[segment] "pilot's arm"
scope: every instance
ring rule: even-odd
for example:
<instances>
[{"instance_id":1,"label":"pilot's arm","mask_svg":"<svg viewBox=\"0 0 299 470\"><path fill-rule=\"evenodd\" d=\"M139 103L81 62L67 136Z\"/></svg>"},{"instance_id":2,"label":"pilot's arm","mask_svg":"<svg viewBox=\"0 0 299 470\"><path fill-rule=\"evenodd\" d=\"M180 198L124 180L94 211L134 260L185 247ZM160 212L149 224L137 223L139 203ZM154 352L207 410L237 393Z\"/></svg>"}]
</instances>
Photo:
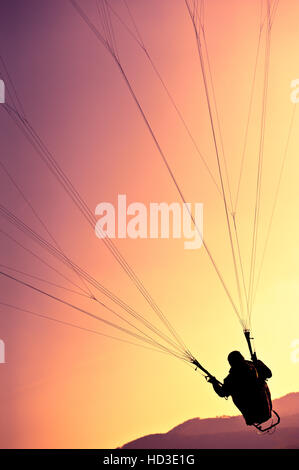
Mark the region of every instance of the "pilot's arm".
<instances>
[{"instance_id":1,"label":"pilot's arm","mask_svg":"<svg viewBox=\"0 0 299 470\"><path fill-rule=\"evenodd\" d=\"M272 373L271 371L262 361L258 360L257 363L256 367L257 369L258 375L264 380L272 377Z\"/></svg>"},{"instance_id":2,"label":"pilot's arm","mask_svg":"<svg viewBox=\"0 0 299 470\"><path fill-rule=\"evenodd\" d=\"M214 377L209 380L212 384L215 392L221 397L227 397L231 395L230 377L228 375L224 380L223 384L222 384L215 378Z\"/></svg>"}]
</instances>

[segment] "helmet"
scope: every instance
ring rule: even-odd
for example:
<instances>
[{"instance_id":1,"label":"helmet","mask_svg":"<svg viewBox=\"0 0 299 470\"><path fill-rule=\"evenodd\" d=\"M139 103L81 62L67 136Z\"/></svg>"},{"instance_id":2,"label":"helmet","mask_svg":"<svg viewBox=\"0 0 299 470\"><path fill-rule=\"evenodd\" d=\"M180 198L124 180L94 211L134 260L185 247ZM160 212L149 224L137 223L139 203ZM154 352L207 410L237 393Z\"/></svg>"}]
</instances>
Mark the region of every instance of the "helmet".
<instances>
[{"instance_id":1,"label":"helmet","mask_svg":"<svg viewBox=\"0 0 299 470\"><path fill-rule=\"evenodd\" d=\"M245 360L242 354L238 351L232 351L228 356L228 361L231 366L233 366L241 364Z\"/></svg>"}]
</instances>

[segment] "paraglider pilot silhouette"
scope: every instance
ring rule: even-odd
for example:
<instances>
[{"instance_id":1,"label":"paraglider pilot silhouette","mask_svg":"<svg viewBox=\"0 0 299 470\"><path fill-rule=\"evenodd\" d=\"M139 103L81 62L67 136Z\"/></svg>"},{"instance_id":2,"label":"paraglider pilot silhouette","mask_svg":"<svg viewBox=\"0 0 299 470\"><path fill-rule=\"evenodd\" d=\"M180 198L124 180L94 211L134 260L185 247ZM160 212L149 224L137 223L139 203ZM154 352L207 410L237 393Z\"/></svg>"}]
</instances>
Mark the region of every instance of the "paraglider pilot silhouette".
<instances>
[{"instance_id":1,"label":"paraglider pilot silhouette","mask_svg":"<svg viewBox=\"0 0 299 470\"><path fill-rule=\"evenodd\" d=\"M232 351L228 356L228 361L230 365L229 373L222 383L220 382L201 365L197 360L193 358L192 363L198 368L205 373L207 381L211 383L216 393L221 397L227 398L231 396L234 403L242 414L248 426L253 426L262 432L266 432L278 425L280 421L280 417L272 408L271 395L266 380L272 377L272 372L262 361L257 359L256 353L253 350L251 343L250 330L243 330L248 344L251 357L251 361L246 360L239 351ZM270 424L261 426L271 419L273 413L276 417L276 421Z\"/></svg>"},{"instance_id":2,"label":"paraglider pilot silhouette","mask_svg":"<svg viewBox=\"0 0 299 470\"><path fill-rule=\"evenodd\" d=\"M266 421L271 418L272 406L270 391L266 382L272 375L271 371L262 361L258 360L254 362L245 360L240 351L233 351L228 356L228 361L231 367L228 375L224 380L223 384L213 377L209 377L208 381L212 384L215 391L220 397L227 397L231 396L234 403L241 412L247 425L258 425Z\"/></svg>"}]
</instances>

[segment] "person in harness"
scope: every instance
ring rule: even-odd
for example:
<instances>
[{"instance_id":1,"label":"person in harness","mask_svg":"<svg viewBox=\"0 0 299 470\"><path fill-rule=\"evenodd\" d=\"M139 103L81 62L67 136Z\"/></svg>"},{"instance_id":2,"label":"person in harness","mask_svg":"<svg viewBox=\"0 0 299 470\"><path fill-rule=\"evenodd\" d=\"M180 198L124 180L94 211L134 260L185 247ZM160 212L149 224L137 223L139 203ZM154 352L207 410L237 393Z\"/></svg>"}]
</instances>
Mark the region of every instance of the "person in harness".
<instances>
[{"instance_id":1,"label":"person in harness","mask_svg":"<svg viewBox=\"0 0 299 470\"><path fill-rule=\"evenodd\" d=\"M272 406L271 395L266 380L272 377L272 371L260 360L251 361L245 360L240 351L232 351L228 357L228 361L231 367L228 375L222 384L213 376L209 377L208 381L212 384L215 391L220 397L227 397L231 396L234 403L242 414L248 426L253 425L257 427L271 418L272 412Z\"/></svg>"}]
</instances>

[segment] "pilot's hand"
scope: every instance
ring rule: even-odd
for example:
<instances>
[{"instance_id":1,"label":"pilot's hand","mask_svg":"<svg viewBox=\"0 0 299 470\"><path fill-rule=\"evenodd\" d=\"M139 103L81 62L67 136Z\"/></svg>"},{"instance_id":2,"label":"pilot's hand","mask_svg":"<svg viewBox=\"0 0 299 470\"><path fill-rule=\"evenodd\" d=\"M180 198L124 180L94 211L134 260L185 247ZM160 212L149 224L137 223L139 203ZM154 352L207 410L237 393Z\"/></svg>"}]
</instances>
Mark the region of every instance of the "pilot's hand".
<instances>
[{"instance_id":1,"label":"pilot's hand","mask_svg":"<svg viewBox=\"0 0 299 470\"><path fill-rule=\"evenodd\" d=\"M214 383L218 382L216 378L213 376L207 376L207 380L208 382L213 384Z\"/></svg>"}]
</instances>

